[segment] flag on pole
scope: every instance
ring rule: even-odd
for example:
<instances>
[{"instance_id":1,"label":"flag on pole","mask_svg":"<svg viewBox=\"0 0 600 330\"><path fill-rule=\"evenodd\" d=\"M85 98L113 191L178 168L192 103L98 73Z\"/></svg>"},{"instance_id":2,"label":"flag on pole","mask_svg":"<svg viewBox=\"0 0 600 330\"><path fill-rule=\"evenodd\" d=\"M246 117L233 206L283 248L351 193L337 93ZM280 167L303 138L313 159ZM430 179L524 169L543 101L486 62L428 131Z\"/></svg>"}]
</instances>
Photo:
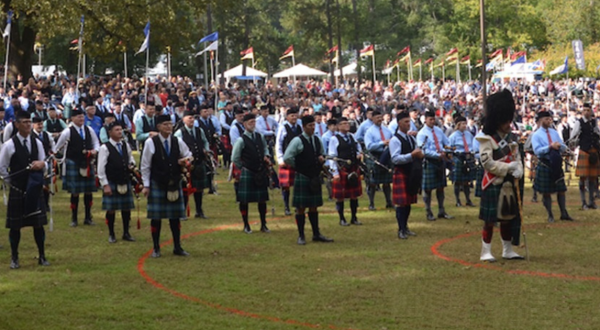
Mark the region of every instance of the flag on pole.
<instances>
[{"instance_id":1,"label":"flag on pole","mask_svg":"<svg viewBox=\"0 0 600 330\"><path fill-rule=\"evenodd\" d=\"M490 63L502 62L503 58L503 50L501 49L498 50L489 55L490 61Z\"/></svg>"},{"instance_id":2,"label":"flag on pole","mask_svg":"<svg viewBox=\"0 0 600 330\"><path fill-rule=\"evenodd\" d=\"M82 50L83 42L84 24L84 15L82 15L80 19L80 23L81 23L80 27L80 31L78 41L78 49L81 54Z\"/></svg>"},{"instance_id":3,"label":"flag on pole","mask_svg":"<svg viewBox=\"0 0 600 330\"><path fill-rule=\"evenodd\" d=\"M428 64L433 62L433 58L430 58L426 60L424 64Z\"/></svg>"},{"instance_id":4,"label":"flag on pole","mask_svg":"<svg viewBox=\"0 0 600 330\"><path fill-rule=\"evenodd\" d=\"M521 56L519 57L515 60L511 62L511 66L512 65L523 63L523 64L526 63L525 56Z\"/></svg>"},{"instance_id":5,"label":"flag on pole","mask_svg":"<svg viewBox=\"0 0 600 330\"><path fill-rule=\"evenodd\" d=\"M543 60L538 60L532 63L532 70L539 70L544 71L545 69L546 63L545 59Z\"/></svg>"},{"instance_id":6,"label":"flag on pole","mask_svg":"<svg viewBox=\"0 0 600 330\"><path fill-rule=\"evenodd\" d=\"M214 42L218 40L219 36L218 32L214 32L206 36L199 40L198 44L205 42Z\"/></svg>"},{"instance_id":7,"label":"flag on pole","mask_svg":"<svg viewBox=\"0 0 600 330\"><path fill-rule=\"evenodd\" d=\"M566 56L563 64L553 70L548 74L552 75L559 74L564 74L568 72L568 56Z\"/></svg>"},{"instance_id":8,"label":"flag on pole","mask_svg":"<svg viewBox=\"0 0 600 330\"><path fill-rule=\"evenodd\" d=\"M363 57L370 56L374 56L374 45L371 45L365 48L360 51L360 56Z\"/></svg>"},{"instance_id":9,"label":"flag on pole","mask_svg":"<svg viewBox=\"0 0 600 330\"><path fill-rule=\"evenodd\" d=\"M447 62L446 65L452 65L457 63L458 58L457 56L453 56L446 59Z\"/></svg>"},{"instance_id":10,"label":"flag on pole","mask_svg":"<svg viewBox=\"0 0 600 330\"><path fill-rule=\"evenodd\" d=\"M391 60L390 62L389 58L386 62L384 69L385 67L385 69L389 69L390 67Z\"/></svg>"},{"instance_id":11,"label":"flag on pole","mask_svg":"<svg viewBox=\"0 0 600 330\"><path fill-rule=\"evenodd\" d=\"M3 33L3 38L5 38L9 36L11 31L12 20L13 12L12 10L9 10L7 14L7 23L5 29Z\"/></svg>"},{"instance_id":12,"label":"flag on pole","mask_svg":"<svg viewBox=\"0 0 600 330\"><path fill-rule=\"evenodd\" d=\"M399 59L399 61L403 61L405 62L410 60L410 54L411 56L410 52L408 53L403 57Z\"/></svg>"},{"instance_id":13,"label":"flag on pole","mask_svg":"<svg viewBox=\"0 0 600 330\"><path fill-rule=\"evenodd\" d=\"M493 71L495 67L495 63L493 62L489 62L491 63L487 63L486 66L486 71Z\"/></svg>"},{"instance_id":14,"label":"flag on pole","mask_svg":"<svg viewBox=\"0 0 600 330\"><path fill-rule=\"evenodd\" d=\"M443 59L441 62L434 66L437 68L437 67L441 67L445 65L445 63Z\"/></svg>"},{"instance_id":15,"label":"flag on pole","mask_svg":"<svg viewBox=\"0 0 600 330\"><path fill-rule=\"evenodd\" d=\"M465 65L469 65L470 63L470 57L468 54L467 56L463 57L460 62L460 64Z\"/></svg>"},{"instance_id":16,"label":"flag on pole","mask_svg":"<svg viewBox=\"0 0 600 330\"><path fill-rule=\"evenodd\" d=\"M143 31L145 36L144 42L142 44L140 48L137 53L134 54L134 56L147 50L149 45L150 31L150 21L148 21Z\"/></svg>"},{"instance_id":17,"label":"flag on pole","mask_svg":"<svg viewBox=\"0 0 600 330\"><path fill-rule=\"evenodd\" d=\"M422 61L423 60L419 59L413 63L413 67L418 67L422 66Z\"/></svg>"},{"instance_id":18,"label":"flag on pole","mask_svg":"<svg viewBox=\"0 0 600 330\"><path fill-rule=\"evenodd\" d=\"M208 47L201 51L195 54L195 57L199 56L203 54L208 51L216 51L218 48L218 40L212 42Z\"/></svg>"},{"instance_id":19,"label":"flag on pole","mask_svg":"<svg viewBox=\"0 0 600 330\"><path fill-rule=\"evenodd\" d=\"M79 40L80 39L74 39L69 43L72 44L78 44Z\"/></svg>"},{"instance_id":20,"label":"flag on pole","mask_svg":"<svg viewBox=\"0 0 600 330\"><path fill-rule=\"evenodd\" d=\"M483 65L483 61L482 60L478 60L476 66L474 67L478 68L482 66Z\"/></svg>"},{"instance_id":21,"label":"flag on pole","mask_svg":"<svg viewBox=\"0 0 600 330\"><path fill-rule=\"evenodd\" d=\"M446 52L446 57L448 57L454 54L458 53L458 49L456 48L451 49L447 54Z\"/></svg>"},{"instance_id":22,"label":"flag on pole","mask_svg":"<svg viewBox=\"0 0 600 330\"><path fill-rule=\"evenodd\" d=\"M280 58L280 60L281 60L288 57L293 57L294 55L294 50L293 45L292 45L288 47L288 48L283 54Z\"/></svg>"},{"instance_id":23,"label":"flag on pole","mask_svg":"<svg viewBox=\"0 0 600 330\"><path fill-rule=\"evenodd\" d=\"M338 45L337 45L333 47L326 52L326 54L330 54L330 53L338 51L338 47L339 49Z\"/></svg>"},{"instance_id":24,"label":"flag on pole","mask_svg":"<svg viewBox=\"0 0 600 330\"><path fill-rule=\"evenodd\" d=\"M410 53L410 46L407 46L404 48L399 52L397 54L398 57L403 54L406 53Z\"/></svg>"},{"instance_id":25,"label":"flag on pole","mask_svg":"<svg viewBox=\"0 0 600 330\"><path fill-rule=\"evenodd\" d=\"M242 56L241 60L252 59L254 59L253 47L251 47L241 52L240 53L241 57Z\"/></svg>"}]
</instances>

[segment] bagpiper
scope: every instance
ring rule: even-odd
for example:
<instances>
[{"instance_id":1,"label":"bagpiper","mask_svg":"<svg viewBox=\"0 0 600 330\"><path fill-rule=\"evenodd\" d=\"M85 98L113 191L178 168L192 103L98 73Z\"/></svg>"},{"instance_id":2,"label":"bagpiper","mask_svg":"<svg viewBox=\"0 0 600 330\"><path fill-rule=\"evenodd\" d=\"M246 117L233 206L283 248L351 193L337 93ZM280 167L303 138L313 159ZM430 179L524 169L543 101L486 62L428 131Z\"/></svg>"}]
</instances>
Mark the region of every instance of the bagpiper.
<instances>
[{"instance_id":1,"label":"bagpiper","mask_svg":"<svg viewBox=\"0 0 600 330\"><path fill-rule=\"evenodd\" d=\"M476 172L474 156L472 152L473 148L473 137L467 129L466 122L466 118L460 115L455 117L455 126L456 130L450 135L449 139L450 147L454 150L452 179L454 186L454 192L456 199L456 206L461 208L462 204L460 198L460 191L463 189L466 201L466 206L474 206L470 197L470 188Z\"/></svg>"},{"instance_id":2,"label":"bagpiper","mask_svg":"<svg viewBox=\"0 0 600 330\"><path fill-rule=\"evenodd\" d=\"M364 138L366 149L370 155L365 161L369 170L369 177L367 189L367 193L369 198L369 210L375 210L374 202L376 187L381 183L386 202L386 208L393 208L391 197L392 170L390 169L391 165L389 154L389 142L393 135L391 131L383 125L383 115L378 109L372 112L372 125L367 131Z\"/></svg>"},{"instance_id":3,"label":"bagpiper","mask_svg":"<svg viewBox=\"0 0 600 330\"><path fill-rule=\"evenodd\" d=\"M286 113L286 120L283 124L279 126L276 139L276 155L279 166L279 173L278 177L284 203L285 211L285 215L292 215L289 207L290 189L295 184L295 172L289 165L284 162L284 155L292 139L302 134L303 128L297 123L298 119L298 108L289 108Z\"/></svg>"},{"instance_id":4,"label":"bagpiper","mask_svg":"<svg viewBox=\"0 0 600 330\"><path fill-rule=\"evenodd\" d=\"M583 111L582 116L579 120L575 121L572 134L578 141L579 150L575 175L580 177L579 188L582 205L582 210L591 209L597 209L595 201L595 196L598 189L598 177L600 173L600 133L598 129L597 121L592 115L592 110L590 104L586 102L583 106ZM586 181L588 182L589 202L586 201L585 191Z\"/></svg>"}]
</instances>

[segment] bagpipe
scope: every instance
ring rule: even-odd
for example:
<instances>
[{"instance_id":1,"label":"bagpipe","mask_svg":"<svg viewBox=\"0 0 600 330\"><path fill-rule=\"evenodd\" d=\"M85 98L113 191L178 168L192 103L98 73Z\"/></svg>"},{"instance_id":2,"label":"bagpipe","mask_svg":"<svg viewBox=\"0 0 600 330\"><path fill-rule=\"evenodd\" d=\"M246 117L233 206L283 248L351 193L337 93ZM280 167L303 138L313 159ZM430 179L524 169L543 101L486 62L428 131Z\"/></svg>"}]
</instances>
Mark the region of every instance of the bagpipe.
<instances>
[{"instance_id":1,"label":"bagpipe","mask_svg":"<svg viewBox=\"0 0 600 330\"><path fill-rule=\"evenodd\" d=\"M390 173L394 172L393 171L393 169L387 165L384 165L388 163L382 163L379 159L381 159L381 157L378 159L373 155L367 152L363 153L364 157L368 159L373 162L376 166L378 166L384 170ZM389 159L390 163L391 161L391 156ZM388 153L389 155L389 151L388 149Z\"/></svg>"},{"instance_id":2,"label":"bagpipe","mask_svg":"<svg viewBox=\"0 0 600 330\"><path fill-rule=\"evenodd\" d=\"M421 192L422 184L423 173L423 169L425 165L426 157L421 159L413 159L406 187L408 194L415 195ZM429 136L425 135L424 141L418 148L422 150L427 142Z\"/></svg>"},{"instance_id":3,"label":"bagpipe","mask_svg":"<svg viewBox=\"0 0 600 330\"><path fill-rule=\"evenodd\" d=\"M224 143L218 135L216 133L212 135L212 136L209 143L211 146L215 146L215 148L217 155L221 155L224 153L225 149Z\"/></svg>"},{"instance_id":4,"label":"bagpipe","mask_svg":"<svg viewBox=\"0 0 600 330\"><path fill-rule=\"evenodd\" d=\"M183 190L184 194L188 197L188 201L186 207L186 212L188 218L190 215L190 209L189 196L190 196L197 192L197 189L193 186L193 182L192 177L193 166L192 162L188 159L186 159L185 164L181 167L183 167L182 172L182 183L184 187Z\"/></svg>"},{"instance_id":5,"label":"bagpipe","mask_svg":"<svg viewBox=\"0 0 600 330\"><path fill-rule=\"evenodd\" d=\"M362 163L357 159L354 161L350 159L345 159L334 156L327 156L325 160L331 160L336 162L339 169L343 169L346 174L346 178L348 185L352 187L356 187L359 183L360 176L362 171L360 164ZM327 168L328 172L332 176L331 170L328 166Z\"/></svg>"},{"instance_id":6,"label":"bagpipe","mask_svg":"<svg viewBox=\"0 0 600 330\"><path fill-rule=\"evenodd\" d=\"M137 202L137 227L138 231L141 227L140 214L140 203L141 193L143 189L143 181L141 173L133 164L130 164L129 169L128 167L129 173L130 181L133 193L136 198Z\"/></svg>"},{"instance_id":7,"label":"bagpipe","mask_svg":"<svg viewBox=\"0 0 600 330\"><path fill-rule=\"evenodd\" d=\"M275 171L272 159L270 163L266 163L266 166L269 178L269 188L272 189L276 189L280 188L280 185L277 171Z\"/></svg>"}]
</instances>

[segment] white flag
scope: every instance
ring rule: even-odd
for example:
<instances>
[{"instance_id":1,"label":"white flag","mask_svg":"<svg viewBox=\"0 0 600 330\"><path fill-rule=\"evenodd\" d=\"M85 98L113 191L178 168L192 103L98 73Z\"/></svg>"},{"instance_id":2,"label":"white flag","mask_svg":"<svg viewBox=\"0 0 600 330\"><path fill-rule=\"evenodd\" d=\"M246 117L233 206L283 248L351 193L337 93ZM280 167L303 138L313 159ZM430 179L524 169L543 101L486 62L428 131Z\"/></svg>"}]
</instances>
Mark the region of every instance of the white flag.
<instances>
[{"instance_id":1,"label":"white flag","mask_svg":"<svg viewBox=\"0 0 600 330\"><path fill-rule=\"evenodd\" d=\"M212 42L208 47L201 51L195 54L196 57L199 56L208 51L216 51L218 48L218 40L213 42Z\"/></svg>"},{"instance_id":2,"label":"white flag","mask_svg":"<svg viewBox=\"0 0 600 330\"><path fill-rule=\"evenodd\" d=\"M2 35L3 35L3 38L5 38L9 36L11 31L11 25L13 12L11 11L10 10L7 14L7 23L4 31Z\"/></svg>"},{"instance_id":3,"label":"white flag","mask_svg":"<svg viewBox=\"0 0 600 330\"><path fill-rule=\"evenodd\" d=\"M134 56L147 50L149 44L150 32L150 22L148 22L144 30L145 38L143 43L137 53L134 54Z\"/></svg>"}]
</instances>

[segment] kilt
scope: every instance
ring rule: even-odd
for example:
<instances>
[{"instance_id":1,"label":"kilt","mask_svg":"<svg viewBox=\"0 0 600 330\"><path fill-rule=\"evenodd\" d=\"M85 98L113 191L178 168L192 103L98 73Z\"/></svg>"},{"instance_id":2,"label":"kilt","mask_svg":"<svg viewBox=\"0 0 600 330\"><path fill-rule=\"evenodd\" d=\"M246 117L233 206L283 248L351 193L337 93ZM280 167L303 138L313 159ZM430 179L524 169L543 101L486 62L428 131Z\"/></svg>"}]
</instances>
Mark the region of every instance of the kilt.
<instances>
[{"instance_id":1,"label":"kilt","mask_svg":"<svg viewBox=\"0 0 600 330\"><path fill-rule=\"evenodd\" d=\"M417 194L412 195L408 193L406 185L408 181L408 175L402 171L399 167L396 167L393 174L393 189L392 200L394 205L402 207L407 206L413 204L417 202Z\"/></svg>"},{"instance_id":2,"label":"kilt","mask_svg":"<svg viewBox=\"0 0 600 330\"><path fill-rule=\"evenodd\" d=\"M25 218L23 218L24 214L32 211L26 204L25 196L23 192L12 187L10 187L7 209L6 228L11 229L19 229L23 227L28 227L32 226L36 227L48 224L47 223L46 206L43 195L41 193L39 199L39 204L41 208L41 213Z\"/></svg>"},{"instance_id":3,"label":"kilt","mask_svg":"<svg viewBox=\"0 0 600 330\"><path fill-rule=\"evenodd\" d=\"M358 184L354 187L350 187L348 184L348 180L347 178L348 172L341 168L339 171L340 180L336 181L332 181L332 195L334 199L356 199L362 195L362 184L360 180L360 170L357 170L358 178Z\"/></svg>"},{"instance_id":4,"label":"kilt","mask_svg":"<svg viewBox=\"0 0 600 330\"><path fill-rule=\"evenodd\" d=\"M306 176L300 173L296 173L293 195L292 205L295 207L300 208L318 207L323 205L322 193L320 189L318 193L311 192L310 187L310 179Z\"/></svg>"},{"instance_id":5,"label":"kilt","mask_svg":"<svg viewBox=\"0 0 600 330\"><path fill-rule=\"evenodd\" d=\"M530 162L529 176L529 180L532 181L535 179L536 172L535 170L538 164L538 160L537 156L533 155L531 155Z\"/></svg>"},{"instance_id":6,"label":"kilt","mask_svg":"<svg viewBox=\"0 0 600 330\"><path fill-rule=\"evenodd\" d=\"M95 168L91 169L91 177L82 177L79 172L79 166L73 161L69 159L66 159L66 170L63 176L63 190L65 190L72 194L87 193L92 193L97 191L97 188L95 176Z\"/></svg>"},{"instance_id":7,"label":"kilt","mask_svg":"<svg viewBox=\"0 0 600 330\"><path fill-rule=\"evenodd\" d=\"M279 167L279 168L278 176L279 182L281 188L288 188L294 186L295 182L295 170L287 165L283 165Z\"/></svg>"},{"instance_id":8,"label":"kilt","mask_svg":"<svg viewBox=\"0 0 600 330\"><path fill-rule=\"evenodd\" d=\"M551 175L551 168L547 165L539 161L536 168L536 172L534 184L534 190L542 194L549 194L559 192L563 192L567 190L564 179L564 176L559 180L555 182L552 182Z\"/></svg>"},{"instance_id":9,"label":"kilt","mask_svg":"<svg viewBox=\"0 0 600 330\"><path fill-rule=\"evenodd\" d=\"M235 183L240 181L241 173L241 169L239 169L233 162L231 163L232 169L232 177Z\"/></svg>"},{"instance_id":10,"label":"kilt","mask_svg":"<svg viewBox=\"0 0 600 330\"><path fill-rule=\"evenodd\" d=\"M497 217L498 205L500 193L503 184L496 185L490 184L482 193L480 205L480 209L479 218L480 219L486 222L490 222L494 223L498 221L506 221L504 220L498 220ZM518 226L520 227L520 220L518 214L513 220L506 220L511 221L519 220ZM523 190L521 190L521 196L523 196ZM520 204L523 201L519 201Z\"/></svg>"},{"instance_id":11,"label":"kilt","mask_svg":"<svg viewBox=\"0 0 600 330\"><path fill-rule=\"evenodd\" d=\"M424 167L423 171L422 190L425 191L434 190L434 189L446 187L447 183L445 171L445 166L443 160L438 160L428 159Z\"/></svg>"},{"instance_id":12,"label":"kilt","mask_svg":"<svg viewBox=\"0 0 600 330\"><path fill-rule=\"evenodd\" d=\"M199 165L201 166L201 171L195 176L193 175L195 171L192 171L192 186L197 189L197 192L201 192L204 188L209 187L210 187L210 180L207 174L207 169L204 162L203 163Z\"/></svg>"},{"instance_id":13,"label":"kilt","mask_svg":"<svg viewBox=\"0 0 600 330\"><path fill-rule=\"evenodd\" d=\"M589 158L590 153L580 150L579 151L576 170L575 175L581 177L596 177L600 176L600 160L593 166L590 165ZM591 149L590 152L596 152L595 149Z\"/></svg>"},{"instance_id":14,"label":"kilt","mask_svg":"<svg viewBox=\"0 0 600 330\"><path fill-rule=\"evenodd\" d=\"M134 209L134 203L131 184L128 182L128 190L126 194L119 194L117 191L117 184L109 182L109 185L112 191L112 195L108 196L103 194L102 201L102 210L108 210L112 211L119 210L125 210L125 211Z\"/></svg>"},{"instance_id":15,"label":"kilt","mask_svg":"<svg viewBox=\"0 0 600 330\"><path fill-rule=\"evenodd\" d=\"M265 202L269 200L268 186L261 187L256 184L254 179L255 175L249 170L243 167L241 174L240 181L236 197L238 202L243 203Z\"/></svg>"},{"instance_id":16,"label":"kilt","mask_svg":"<svg viewBox=\"0 0 600 330\"><path fill-rule=\"evenodd\" d=\"M224 134L225 135L221 135L220 139L223 145L223 151L227 153L231 153L232 150L232 146L230 142L229 136Z\"/></svg>"},{"instance_id":17,"label":"kilt","mask_svg":"<svg viewBox=\"0 0 600 330\"><path fill-rule=\"evenodd\" d=\"M366 158L365 164L366 164L369 171L369 184L372 185L384 184L388 184L392 183L393 179L393 173L390 172L384 169L380 166L374 163L374 161L370 158Z\"/></svg>"},{"instance_id":18,"label":"kilt","mask_svg":"<svg viewBox=\"0 0 600 330\"><path fill-rule=\"evenodd\" d=\"M156 181L151 181L150 192L148 196L147 207L147 218L155 220L166 219L180 219L186 217L186 211L184 203L184 196L180 184L179 193L179 199L174 202L169 202L167 199L167 191L160 188Z\"/></svg>"},{"instance_id":19,"label":"kilt","mask_svg":"<svg viewBox=\"0 0 600 330\"><path fill-rule=\"evenodd\" d=\"M463 157L459 156L455 156L453 159L453 164L454 164L451 177L451 181L455 183L468 183L474 180L475 171L471 170L470 172L466 173L464 168L468 166L463 161Z\"/></svg>"},{"instance_id":20,"label":"kilt","mask_svg":"<svg viewBox=\"0 0 600 330\"><path fill-rule=\"evenodd\" d=\"M484 170L482 165L480 164L478 164L476 168L476 177L475 196L478 197L482 197L482 182L484 174Z\"/></svg>"}]
</instances>

